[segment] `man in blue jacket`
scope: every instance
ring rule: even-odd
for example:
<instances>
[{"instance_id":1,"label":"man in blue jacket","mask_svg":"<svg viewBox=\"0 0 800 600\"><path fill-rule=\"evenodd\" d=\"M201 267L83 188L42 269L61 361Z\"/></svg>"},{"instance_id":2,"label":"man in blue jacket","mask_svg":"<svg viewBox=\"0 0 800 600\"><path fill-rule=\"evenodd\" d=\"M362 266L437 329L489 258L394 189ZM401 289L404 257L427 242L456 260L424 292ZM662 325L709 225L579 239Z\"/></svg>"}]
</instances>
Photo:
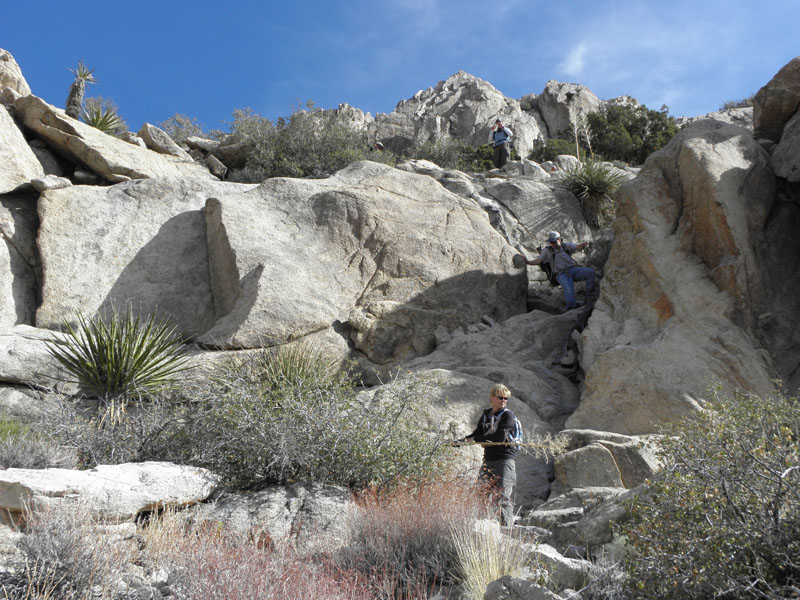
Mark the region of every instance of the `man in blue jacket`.
<instances>
[{"instance_id":1,"label":"man in blue jacket","mask_svg":"<svg viewBox=\"0 0 800 600\"><path fill-rule=\"evenodd\" d=\"M489 142L493 147L493 162L496 168L502 168L507 162L509 154L509 144L513 135L510 129L503 125L502 121L498 118L489 133Z\"/></svg>"}]
</instances>

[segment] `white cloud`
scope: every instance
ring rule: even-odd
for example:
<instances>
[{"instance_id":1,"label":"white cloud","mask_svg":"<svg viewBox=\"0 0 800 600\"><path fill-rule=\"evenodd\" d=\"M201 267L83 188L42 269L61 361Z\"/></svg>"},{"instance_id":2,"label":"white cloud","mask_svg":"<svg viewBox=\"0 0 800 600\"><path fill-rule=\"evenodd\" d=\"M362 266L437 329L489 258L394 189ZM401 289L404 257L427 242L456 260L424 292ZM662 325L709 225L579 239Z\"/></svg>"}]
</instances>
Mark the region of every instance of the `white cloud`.
<instances>
[{"instance_id":1,"label":"white cloud","mask_svg":"<svg viewBox=\"0 0 800 600\"><path fill-rule=\"evenodd\" d=\"M587 42L580 42L571 50L563 61L559 64L557 68L569 77L576 78L583 76L586 66L586 56L589 46Z\"/></svg>"}]
</instances>

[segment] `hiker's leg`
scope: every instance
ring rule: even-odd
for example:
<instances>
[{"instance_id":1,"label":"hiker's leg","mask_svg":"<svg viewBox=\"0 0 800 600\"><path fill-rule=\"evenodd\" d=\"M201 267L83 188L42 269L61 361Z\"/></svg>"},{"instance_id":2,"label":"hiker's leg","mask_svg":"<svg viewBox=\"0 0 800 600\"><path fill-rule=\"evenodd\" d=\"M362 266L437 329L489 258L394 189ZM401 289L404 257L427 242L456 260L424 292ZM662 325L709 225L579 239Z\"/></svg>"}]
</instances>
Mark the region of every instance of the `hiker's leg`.
<instances>
[{"instance_id":1,"label":"hiker's leg","mask_svg":"<svg viewBox=\"0 0 800 600\"><path fill-rule=\"evenodd\" d=\"M501 162L501 155L502 145L498 146L495 146L493 150L493 163L496 169L502 167Z\"/></svg>"},{"instance_id":2,"label":"hiker's leg","mask_svg":"<svg viewBox=\"0 0 800 600\"><path fill-rule=\"evenodd\" d=\"M507 163L508 159L508 151L507 144L502 144L500 147L501 151L500 152L500 162L499 167L502 167Z\"/></svg>"},{"instance_id":3,"label":"hiker's leg","mask_svg":"<svg viewBox=\"0 0 800 600\"><path fill-rule=\"evenodd\" d=\"M501 510L501 524L507 526L512 526L514 522L514 504L512 500L512 493L516 482L515 459L504 460L501 470L501 475L499 483L501 496L499 502Z\"/></svg>"},{"instance_id":4,"label":"hiker's leg","mask_svg":"<svg viewBox=\"0 0 800 600\"><path fill-rule=\"evenodd\" d=\"M587 298L593 295L594 291L596 274L593 268L587 267L574 267L571 272L572 277L574 281L585 281L586 285L585 290Z\"/></svg>"},{"instance_id":5,"label":"hiker's leg","mask_svg":"<svg viewBox=\"0 0 800 600\"><path fill-rule=\"evenodd\" d=\"M572 269L566 269L558 274L556 278L558 282L564 290L564 294L567 310L570 310L576 307L574 285L571 273Z\"/></svg>"}]
</instances>

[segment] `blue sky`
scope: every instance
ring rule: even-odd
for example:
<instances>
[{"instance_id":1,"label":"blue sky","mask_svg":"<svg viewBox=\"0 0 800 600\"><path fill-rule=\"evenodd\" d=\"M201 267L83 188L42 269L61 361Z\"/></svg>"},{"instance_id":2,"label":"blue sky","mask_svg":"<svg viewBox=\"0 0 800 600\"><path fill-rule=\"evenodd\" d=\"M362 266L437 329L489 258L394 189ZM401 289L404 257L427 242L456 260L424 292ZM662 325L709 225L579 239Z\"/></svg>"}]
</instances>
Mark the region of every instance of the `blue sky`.
<instances>
[{"instance_id":1,"label":"blue sky","mask_svg":"<svg viewBox=\"0 0 800 600\"><path fill-rule=\"evenodd\" d=\"M507 0L499 3L468 0L412 0L275 2L139 0L131 2L75 0L0 0L0 46L13 54L35 94L62 108L73 75L68 71L82 59L94 72L98 83L89 87L88 95L113 99L132 131L145 122L159 123L176 113L190 115L207 128L226 128L234 108L250 108L269 118L285 116L309 99L325 109L345 102L372 113L391 112L397 103L462 69L486 80L510 98L541 92L548 79L584 84L602 99L628 94L656 110L666 103L674 116L694 116L717 110L724 101L751 96L800 50L797 33L798 0L674 0L665 3L648 0Z\"/></svg>"}]
</instances>

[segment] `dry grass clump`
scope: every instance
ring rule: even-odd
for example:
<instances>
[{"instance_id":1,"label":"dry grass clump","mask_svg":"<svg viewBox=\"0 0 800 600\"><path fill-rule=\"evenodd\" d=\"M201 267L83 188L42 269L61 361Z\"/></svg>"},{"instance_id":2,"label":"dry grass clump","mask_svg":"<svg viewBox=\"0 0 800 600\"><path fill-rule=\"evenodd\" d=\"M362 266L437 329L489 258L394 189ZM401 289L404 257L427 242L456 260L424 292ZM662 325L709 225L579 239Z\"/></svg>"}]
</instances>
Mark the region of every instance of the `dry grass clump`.
<instances>
[{"instance_id":1,"label":"dry grass clump","mask_svg":"<svg viewBox=\"0 0 800 600\"><path fill-rule=\"evenodd\" d=\"M359 576L334 567L330 561L320 560L314 562L301 558L284 548L278 551L223 527L221 523L204 523L189 525L173 512L166 512L143 529L144 549L141 560L151 571L159 571L167 576L165 582L171 596L185 600L205 600L209 598L223 598L227 600L282 600L288 598L301 598L311 600L366 600L371 599Z\"/></svg>"},{"instance_id":2,"label":"dry grass clump","mask_svg":"<svg viewBox=\"0 0 800 600\"><path fill-rule=\"evenodd\" d=\"M482 600L486 589L489 583L506 575L522 576L531 564L530 552L521 541L507 535L502 535L499 530L487 521L475 523L470 527L465 527L463 523L457 523L452 525L452 536L458 560L458 572L465 597L474 600Z\"/></svg>"},{"instance_id":3,"label":"dry grass clump","mask_svg":"<svg viewBox=\"0 0 800 600\"><path fill-rule=\"evenodd\" d=\"M9 600L87 600L95 598L115 598L119 582L129 558L135 551L132 540L109 532L93 516L87 503L76 503L69 506L57 507L38 507L36 513L27 511L25 517L25 534L18 543L22 555L9 571L0 572L0 597Z\"/></svg>"},{"instance_id":4,"label":"dry grass clump","mask_svg":"<svg viewBox=\"0 0 800 600\"><path fill-rule=\"evenodd\" d=\"M357 498L357 507L350 519L352 541L347 553L339 561L346 568L355 570L367 576L375 598L424 598L434 591L442 593L458 584L458 559L452 532L453 525L468 528L477 521L488 517L493 511L485 489L469 482L443 477L441 481L430 481L421 485L399 486L387 492L372 491L363 493Z\"/></svg>"}]
</instances>

